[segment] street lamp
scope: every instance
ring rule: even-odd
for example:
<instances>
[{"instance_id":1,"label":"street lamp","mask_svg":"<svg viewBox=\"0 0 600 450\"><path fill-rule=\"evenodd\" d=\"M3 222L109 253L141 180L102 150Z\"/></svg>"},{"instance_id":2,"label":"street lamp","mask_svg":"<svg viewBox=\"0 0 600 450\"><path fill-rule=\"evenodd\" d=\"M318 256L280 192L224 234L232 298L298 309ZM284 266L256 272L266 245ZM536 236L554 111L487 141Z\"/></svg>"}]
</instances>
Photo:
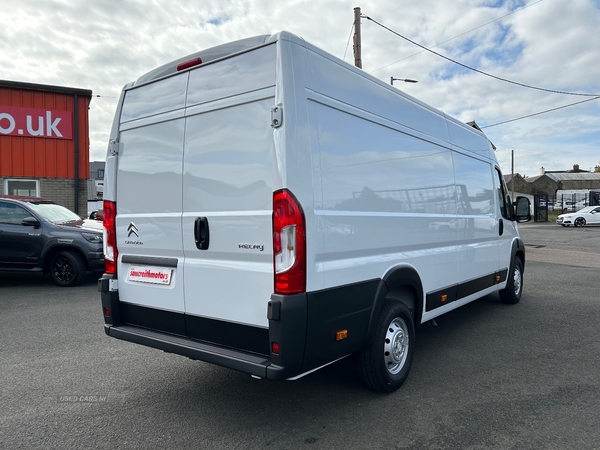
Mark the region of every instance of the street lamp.
<instances>
[{"instance_id":1,"label":"street lamp","mask_svg":"<svg viewBox=\"0 0 600 450\"><path fill-rule=\"evenodd\" d=\"M393 82L396 81L402 81L408 83L418 83L418 80L409 79L405 79L399 78L390 77L390 83L393 87Z\"/></svg>"}]
</instances>

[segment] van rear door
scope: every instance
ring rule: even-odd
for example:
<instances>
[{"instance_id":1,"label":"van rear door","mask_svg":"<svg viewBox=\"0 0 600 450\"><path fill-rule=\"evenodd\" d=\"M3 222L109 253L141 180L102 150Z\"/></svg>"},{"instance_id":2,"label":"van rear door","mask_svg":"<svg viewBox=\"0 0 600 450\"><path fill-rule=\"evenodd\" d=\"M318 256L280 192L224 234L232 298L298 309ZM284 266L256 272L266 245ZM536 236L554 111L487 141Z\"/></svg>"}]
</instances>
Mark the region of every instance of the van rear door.
<instances>
[{"instance_id":1,"label":"van rear door","mask_svg":"<svg viewBox=\"0 0 600 450\"><path fill-rule=\"evenodd\" d=\"M245 327L241 335L248 336L248 327L264 328L264 345L268 345L267 305L273 290L272 215L274 172L274 149L273 130L270 125L270 110L274 105L275 87L276 46L273 44L191 71L186 112L183 172L183 214L182 218L187 331L191 337L214 342L209 329L217 327L221 330L218 337L222 339L225 328L237 333L236 325ZM227 340L221 343L243 349L244 343ZM261 346L246 349L268 353L268 347ZM228 327L223 323L236 324Z\"/></svg>"},{"instance_id":2,"label":"van rear door","mask_svg":"<svg viewBox=\"0 0 600 450\"><path fill-rule=\"evenodd\" d=\"M121 115L117 180L118 189L116 196L117 211L116 222L119 259L117 268L120 300L125 321L129 323L138 323L151 327L157 325L134 315L139 311L134 305L179 313L185 312L183 290L183 255L181 227L183 138L184 134L184 104L188 73L185 73L126 91ZM177 327L167 329L180 334L184 332L183 319Z\"/></svg>"}]
</instances>

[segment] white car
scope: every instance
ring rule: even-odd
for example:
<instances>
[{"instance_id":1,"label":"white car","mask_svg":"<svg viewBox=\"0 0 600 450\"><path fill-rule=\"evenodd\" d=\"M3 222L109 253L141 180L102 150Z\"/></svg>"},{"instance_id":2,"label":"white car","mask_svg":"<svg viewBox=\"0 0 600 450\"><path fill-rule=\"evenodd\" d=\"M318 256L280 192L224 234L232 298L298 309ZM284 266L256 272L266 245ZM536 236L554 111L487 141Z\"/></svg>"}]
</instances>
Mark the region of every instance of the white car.
<instances>
[{"instance_id":1,"label":"white car","mask_svg":"<svg viewBox=\"0 0 600 450\"><path fill-rule=\"evenodd\" d=\"M565 227L569 227L572 223L575 227L580 226L600 224L600 206L590 206L582 209L574 213L569 213L558 215L556 223Z\"/></svg>"}]
</instances>

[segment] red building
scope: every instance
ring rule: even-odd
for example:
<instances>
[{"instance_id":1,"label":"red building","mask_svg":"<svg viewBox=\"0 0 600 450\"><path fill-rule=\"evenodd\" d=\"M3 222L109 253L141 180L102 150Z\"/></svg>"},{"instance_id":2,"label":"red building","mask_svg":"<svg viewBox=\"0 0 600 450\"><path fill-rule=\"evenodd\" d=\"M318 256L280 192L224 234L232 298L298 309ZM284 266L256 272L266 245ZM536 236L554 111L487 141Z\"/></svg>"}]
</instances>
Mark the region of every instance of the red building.
<instances>
[{"instance_id":1,"label":"red building","mask_svg":"<svg viewBox=\"0 0 600 450\"><path fill-rule=\"evenodd\" d=\"M89 120L88 112L92 94L90 90L0 80L0 193L18 195L34 195L51 199L79 214L85 214L87 210L87 180L89 176Z\"/></svg>"}]
</instances>

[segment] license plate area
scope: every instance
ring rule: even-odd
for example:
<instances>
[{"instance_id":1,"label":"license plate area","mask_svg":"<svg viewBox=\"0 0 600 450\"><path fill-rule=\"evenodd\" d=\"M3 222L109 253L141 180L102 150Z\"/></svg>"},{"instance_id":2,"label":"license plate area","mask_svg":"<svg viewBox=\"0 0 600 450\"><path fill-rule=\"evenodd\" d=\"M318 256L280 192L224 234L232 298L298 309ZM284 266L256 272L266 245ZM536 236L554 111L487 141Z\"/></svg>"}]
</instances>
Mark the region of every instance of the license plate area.
<instances>
[{"instance_id":1,"label":"license plate area","mask_svg":"<svg viewBox=\"0 0 600 450\"><path fill-rule=\"evenodd\" d=\"M127 281L130 282L148 284L153 284L167 286L171 284L173 273L173 269L164 267L145 265L131 265L128 270Z\"/></svg>"}]
</instances>

